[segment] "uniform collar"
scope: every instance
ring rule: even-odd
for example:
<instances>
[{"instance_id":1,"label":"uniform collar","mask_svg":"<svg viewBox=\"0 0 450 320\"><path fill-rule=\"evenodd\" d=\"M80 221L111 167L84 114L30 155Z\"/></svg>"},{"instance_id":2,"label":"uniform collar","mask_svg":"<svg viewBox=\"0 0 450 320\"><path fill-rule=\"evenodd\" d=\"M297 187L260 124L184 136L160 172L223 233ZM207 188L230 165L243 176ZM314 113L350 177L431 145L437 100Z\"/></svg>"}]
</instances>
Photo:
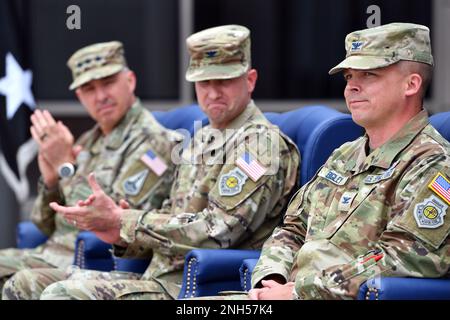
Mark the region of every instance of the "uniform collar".
<instances>
[{"instance_id":1,"label":"uniform collar","mask_svg":"<svg viewBox=\"0 0 450 320\"><path fill-rule=\"evenodd\" d=\"M256 118L263 117L264 119L264 116L257 106L255 104L253 100L250 100L249 104L247 106L243 112L238 116L228 125L226 129L239 129L245 125L251 117L252 118Z\"/></svg>"},{"instance_id":2,"label":"uniform collar","mask_svg":"<svg viewBox=\"0 0 450 320\"><path fill-rule=\"evenodd\" d=\"M101 152L101 148L106 147L106 148L115 150L120 147L132 128L133 124L136 122L143 110L140 100L137 97L133 104L125 115L119 123L107 136L103 136L100 129L97 124L94 129L95 130L94 137L99 137L99 139L103 139L104 143L98 143L94 142L91 150L93 153L97 153Z\"/></svg>"},{"instance_id":3,"label":"uniform collar","mask_svg":"<svg viewBox=\"0 0 450 320\"><path fill-rule=\"evenodd\" d=\"M427 110L423 110L415 116L389 140L385 143L371 152L369 155L366 155L366 151L368 147L369 140L367 134L361 139L360 144L355 155L356 160L355 165L352 169L356 172L362 172L367 170L372 166L387 169L391 166L394 160L401 151L405 149L422 130L428 125L429 121Z\"/></svg>"},{"instance_id":4,"label":"uniform collar","mask_svg":"<svg viewBox=\"0 0 450 320\"><path fill-rule=\"evenodd\" d=\"M203 149L204 153L210 152L212 150L220 148L228 141L224 138L226 137L229 140L237 131L245 126L249 121L257 118L262 117L265 119L264 116L257 106L254 103L252 99L250 102L241 114L234 119L224 130L220 130L224 136L227 131L227 135L222 139L214 139L211 141L209 141L216 131L209 125L203 128L203 141L205 141L208 146Z\"/></svg>"},{"instance_id":5,"label":"uniform collar","mask_svg":"<svg viewBox=\"0 0 450 320\"><path fill-rule=\"evenodd\" d=\"M189 150L185 150L183 154L185 159L190 159L192 156L198 160L202 156L208 155L208 157L217 153L213 151L223 150L223 146L234 137L235 134L251 121L252 122L257 119L262 119L267 122L263 114L254 103L252 99L243 112L232 121L225 129L221 130L215 129L208 125L202 128L196 132L189 146ZM215 138L219 133L222 138Z\"/></svg>"}]
</instances>

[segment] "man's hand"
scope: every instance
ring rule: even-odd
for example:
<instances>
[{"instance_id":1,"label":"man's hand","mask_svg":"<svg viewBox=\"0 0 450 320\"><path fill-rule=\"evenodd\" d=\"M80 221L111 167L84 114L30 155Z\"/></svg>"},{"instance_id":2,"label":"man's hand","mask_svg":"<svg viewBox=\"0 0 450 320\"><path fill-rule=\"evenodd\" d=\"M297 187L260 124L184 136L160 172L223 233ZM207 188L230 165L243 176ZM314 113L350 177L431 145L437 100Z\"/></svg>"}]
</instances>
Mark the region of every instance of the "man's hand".
<instances>
[{"instance_id":1,"label":"man's hand","mask_svg":"<svg viewBox=\"0 0 450 320\"><path fill-rule=\"evenodd\" d=\"M57 212L63 215L68 222L83 230L93 231L101 240L110 243L115 243L120 241L120 233L122 208L116 205L114 201L108 196L104 192L98 184L93 173L90 173L88 179L89 184L93 192L93 194L86 199L78 202L77 206L68 207L59 205L55 202L50 203L50 207Z\"/></svg>"},{"instance_id":2,"label":"man's hand","mask_svg":"<svg viewBox=\"0 0 450 320\"><path fill-rule=\"evenodd\" d=\"M253 289L249 291L248 295L251 300L293 300L292 292L294 287L294 282L289 282L285 284L281 284L273 280L262 280L263 288L259 288Z\"/></svg>"},{"instance_id":3,"label":"man's hand","mask_svg":"<svg viewBox=\"0 0 450 320\"><path fill-rule=\"evenodd\" d=\"M32 125L30 128L31 134L34 140L38 143L40 152L47 162L51 164L56 172L59 166L65 162L74 162L75 159L74 154L76 152L74 146L74 137L68 128L60 121L56 122L55 120L47 110L42 111L37 109L31 116Z\"/></svg>"}]
</instances>

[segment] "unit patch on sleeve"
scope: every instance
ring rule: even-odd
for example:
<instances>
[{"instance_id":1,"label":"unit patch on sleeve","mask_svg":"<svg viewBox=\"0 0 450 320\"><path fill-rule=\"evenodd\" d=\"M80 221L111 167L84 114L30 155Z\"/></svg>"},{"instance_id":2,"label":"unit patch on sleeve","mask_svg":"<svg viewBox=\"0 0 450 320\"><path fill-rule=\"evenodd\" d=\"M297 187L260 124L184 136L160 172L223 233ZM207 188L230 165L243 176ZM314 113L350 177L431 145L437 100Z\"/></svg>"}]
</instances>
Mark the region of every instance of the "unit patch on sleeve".
<instances>
[{"instance_id":1,"label":"unit patch on sleeve","mask_svg":"<svg viewBox=\"0 0 450 320\"><path fill-rule=\"evenodd\" d=\"M149 173L149 169L144 169L136 174L132 176L131 176L123 182L123 189L125 194L133 196L139 194Z\"/></svg>"},{"instance_id":2,"label":"unit patch on sleeve","mask_svg":"<svg viewBox=\"0 0 450 320\"><path fill-rule=\"evenodd\" d=\"M240 193L248 177L244 172L238 168L235 168L229 172L222 175L219 179L219 194L222 196L233 196Z\"/></svg>"},{"instance_id":3,"label":"unit patch on sleeve","mask_svg":"<svg viewBox=\"0 0 450 320\"><path fill-rule=\"evenodd\" d=\"M425 199L423 202L419 203L415 206L414 213L414 217L419 228L423 228L434 229L439 227L444 224L444 216L446 215L446 211L448 207L444 202L437 197L433 195L429 196L431 197Z\"/></svg>"}]
</instances>

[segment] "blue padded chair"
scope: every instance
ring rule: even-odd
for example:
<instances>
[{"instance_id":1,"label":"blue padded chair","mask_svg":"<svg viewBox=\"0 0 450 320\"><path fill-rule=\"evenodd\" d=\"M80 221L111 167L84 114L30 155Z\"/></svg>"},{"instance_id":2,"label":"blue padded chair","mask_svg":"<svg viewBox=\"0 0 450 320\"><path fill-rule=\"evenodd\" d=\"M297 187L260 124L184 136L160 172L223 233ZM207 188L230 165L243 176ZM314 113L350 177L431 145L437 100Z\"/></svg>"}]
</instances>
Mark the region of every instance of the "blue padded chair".
<instances>
[{"instance_id":1,"label":"blue padded chair","mask_svg":"<svg viewBox=\"0 0 450 320\"><path fill-rule=\"evenodd\" d=\"M363 129L357 125L352 121L351 116L325 106L309 106L282 113L269 112L264 113L268 120L272 123L280 127L281 130L294 141L299 149L301 156L300 178L299 182L301 187L312 178L322 164L323 165L333 150L344 143L355 139L363 134Z\"/></svg>"},{"instance_id":2,"label":"blue padded chair","mask_svg":"<svg viewBox=\"0 0 450 320\"><path fill-rule=\"evenodd\" d=\"M241 282L241 288L245 291L249 291L251 288L251 277L253 270L255 267L258 261L259 256L258 258L250 258L244 259L240 268L239 269L240 276Z\"/></svg>"},{"instance_id":3,"label":"blue padded chair","mask_svg":"<svg viewBox=\"0 0 450 320\"><path fill-rule=\"evenodd\" d=\"M200 127L207 125L209 121L207 117L196 103L191 105L175 108L171 110L167 111L153 111L152 113L155 118L160 123L165 127L172 130L181 129L187 129L192 137L194 130L194 121L200 121Z\"/></svg>"},{"instance_id":4,"label":"blue padded chair","mask_svg":"<svg viewBox=\"0 0 450 320\"><path fill-rule=\"evenodd\" d=\"M446 300L450 299L450 279L406 278L384 277L377 277L369 280L362 284L359 291L358 299L363 300ZM445 138L450 141L450 112L443 112L430 116L430 122L441 134ZM250 289L251 274L258 259L246 259L243 263L240 269L242 288L247 291Z\"/></svg>"},{"instance_id":5,"label":"blue padded chair","mask_svg":"<svg viewBox=\"0 0 450 320\"><path fill-rule=\"evenodd\" d=\"M275 124L296 143L300 151L302 160L300 171L300 185L304 184L310 179L329 156L333 150L344 143L355 139L363 134L363 129L355 124L349 115L324 106L310 106L283 113L265 113L266 117ZM246 255L246 251L222 249L193 249L186 257L184 268L184 276L180 298L192 297L204 295L214 295L223 290L241 290L241 279L238 271L244 259L258 257L261 252L255 251L250 255ZM194 287L197 289L192 291L184 290L188 287ZM224 264L228 267L219 267ZM206 250L207 254L202 254ZM220 272L216 271L220 268Z\"/></svg>"},{"instance_id":6,"label":"blue padded chair","mask_svg":"<svg viewBox=\"0 0 450 320\"><path fill-rule=\"evenodd\" d=\"M128 271L138 273L143 273L149 265L150 259L133 259L113 257L111 253L111 245L102 241L96 237L94 233L87 231L83 231L78 234L76 241L75 250L74 264L84 269L107 271L115 270L120 271Z\"/></svg>"},{"instance_id":7,"label":"blue padded chair","mask_svg":"<svg viewBox=\"0 0 450 320\"><path fill-rule=\"evenodd\" d=\"M230 290L240 290L240 280L237 274L235 266L241 264L243 259L248 257L255 258L259 257L260 253L258 250L235 250L200 249L196 250L191 250L186 256L185 261L182 287L178 297L180 299L202 296L216 295L219 291ZM234 269L234 273L229 271Z\"/></svg>"},{"instance_id":8,"label":"blue padded chair","mask_svg":"<svg viewBox=\"0 0 450 320\"><path fill-rule=\"evenodd\" d=\"M75 245L75 249L74 264L84 269L98 270L105 271L109 271L114 270L114 261L111 252L111 245L102 241L96 237L94 233L87 231L83 231L78 234Z\"/></svg>"}]
</instances>

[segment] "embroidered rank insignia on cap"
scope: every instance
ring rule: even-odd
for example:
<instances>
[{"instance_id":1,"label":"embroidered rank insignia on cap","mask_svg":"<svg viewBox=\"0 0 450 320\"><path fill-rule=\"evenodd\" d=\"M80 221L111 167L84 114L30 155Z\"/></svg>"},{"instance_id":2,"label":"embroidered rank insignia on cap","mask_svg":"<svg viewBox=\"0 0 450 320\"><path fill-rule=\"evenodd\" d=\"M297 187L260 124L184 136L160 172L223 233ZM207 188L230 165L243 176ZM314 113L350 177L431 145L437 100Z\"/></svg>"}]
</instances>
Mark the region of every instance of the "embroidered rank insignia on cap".
<instances>
[{"instance_id":1,"label":"embroidered rank insignia on cap","mask_svg":"<svg viewBox=\"0 0 450 320\"><path fill-rule=\"evenodd\" d=\"M428 187L432 190L448 204L450 204L450 181L445 178L443 174L439 173L438 173L435 178L431 181Z\"/></svg>"},{"instance_id":2,"label":"embroidered rank insignia on cap","mask_svg":"<svg viewBox=\"0 0 450 320\"><path fill-rule=\"evenodd\" d=\"M362 41L353 41L351 45L350 51L353 52L357 51L361 51L364 44L364 42Z\"/></svg>"},{"instance_id":3,"label":"embroidered rank insignia on cap","mask_svg":"<svg viewBox=\"0 0 450 320\"><path fill-rule=\"evenodd\" d=\"M167 165L158 157L150 150L148 150L140 159L158 176L161 176L167 169Z\"/></svg>"},{"instance_id":4,"label":"embroidered rank insignia on cap","mask_svg":"<svg viewBox=\"0 0 450 320\"><path fill-rule=\"evenodd\" d=\"M425 199L423 202L419 203L415 206L414 213L414 217L419 228L424 228L433 229L443 225L444 221L444 216L446 215L446 211L448 207L445 203L435 196L431 195L430 197Z\"/></svg>"},{"instance_id":5,"label":"embroidered rank insignia on cap","mask_svg":"<svg viewBox=\"0 0 450 320\"><path fill-rule=\"evenodd\" d=\"M268 169L260 164L249 152L245 152L241 157L236 160L236 165L245 173L249 176L252 181L256 182L266 173Z\"/></svg>"},{"instance_id":6,"label":"embroidered rank insignia on cap","mask_svg":"<svg viewBox=\"0 0 450 320\"><path fill-rule=\"evenodd\" d=\"M131 176L123 182L123 187L125 194L133 196L139 194L149 173L149 169L144 169L136 174L132 176Z\"/></svg>"},{"instance_id":7,"label":"embroidered rank insignia on cap","mask_svg":"<svg viewBox=\"0 0 450 320\"><path fill-rule=\"evenodd\" d=\"M222 175L219 179L219 194L222 196L233 196L240 193L242 190L242 188L248 178L248 176L238 168L236 168L227 173Z\"/></svg>"}]
</instances>

